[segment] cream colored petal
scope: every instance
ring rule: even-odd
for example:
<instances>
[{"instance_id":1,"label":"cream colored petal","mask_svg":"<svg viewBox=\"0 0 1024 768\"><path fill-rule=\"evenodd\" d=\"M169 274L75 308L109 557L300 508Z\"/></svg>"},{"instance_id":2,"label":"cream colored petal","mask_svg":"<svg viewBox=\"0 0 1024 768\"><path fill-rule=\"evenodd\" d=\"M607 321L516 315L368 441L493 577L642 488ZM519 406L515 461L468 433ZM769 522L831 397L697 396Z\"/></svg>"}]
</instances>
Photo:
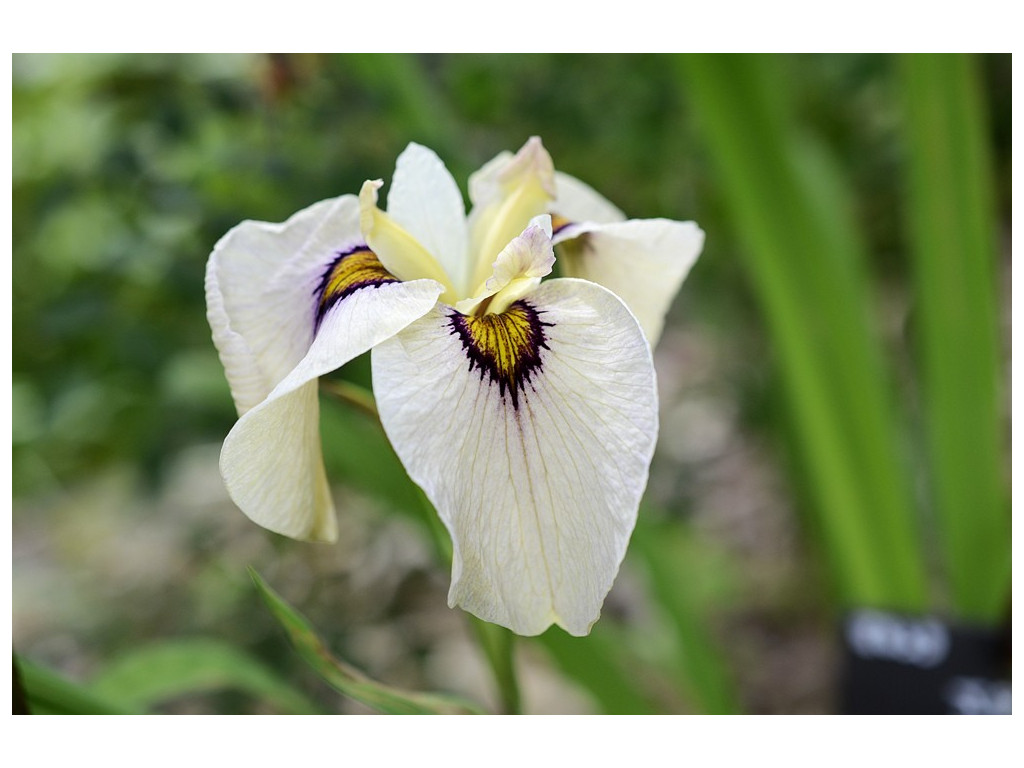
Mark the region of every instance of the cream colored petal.
<instances>
[{"instance_id":1,"label":"cream colored petal","mask_svg":"<svg viewBox=\"0 0 1024 768\"><path fill-rule=\"evenodd\" d=\"M254 522L274 532L297 539L332 542L337 539L337 522L323 463L319 427L318 383L312 379L296 389L265 401L243 415L228 435L221 451L220 469L230 496L237 506Z\"/></svg>"},{"instance_id":2,"label":"cream colored petal","mask_svg":"<svg viewBox=\"0 0 1024 768\"><path fill-rule=\"evenodd\" d=\"M476 289L491 273L491 266L498 255L512 239L522 233L531 219L547 212L556 192L552 160L538 137L533 137L513 156L500 155L482 168L470 178L469 186L472 209L469 216L470 257L469 286Z\"/></svg>"},{"instance_id":3,"label":"cream colored petal","mask_svg":"<svg viewBox=\"0 0 1024 768\"><path fill-rule=\"evenodd\" d=\"M556 198L550 205L551 211L559 216L572 222L610 223L627 219L624 213L609 201L583 182L565 173L555 172Z\"/></svg>"},{"instance_id":4,"label":"cream colored petal","mask_svg":"<svg viewBox=\"0 0 1024 768\"><path fill-rule=\"evenodd\" d=\"M598 616L625 553L647 478L657 432L657 396L650 350L633 316L619 299L600 286L578 279L549 280L511 308L534 335L528 349L520 350L518 375L509 376L509 357L493 366L468 339L466 320L448 307L439 307L372 351L374 387L383 426L411 478L425 490L453 538L454 555L449 603L525 635L537 635L555 622L574 635L586 635ZM497 322L490 314L476 322Z\"/></svg>"},{"instance_id":5,"label":"cream colored petal","mask_svg":"<svg viewBox=\"0 0 1024 768\"><path fill-rule=\"evenodd\" d=\"M314 294L324 272L339 253L361 242L358 200L350 195L315 203L280 224L246 221L233 228L216 245L207 263L205 286L209 323L240 415L260 403L305 355L313 338Z\"/></svg>"},{"instance_id":6,"label":"cream colored petal","mask_svg":"<svg viewBox=\"0 0 1024 768\"><path fill-rule=\"evenodd\" d=\"M444 301L454 303L456 296L450 278L435 257L417 239L390 216L378 209L378 191L383 185L382 180L367 180L362 186L359 197L361 231L366 242L387 270L393 275L403 281L422 279L435 280L444 286Z\"/></svg>"},{"instance_id":7,"label":"cream colored petal","mask_svg":"<svg viewBox=\"0 0 1024 768\"><path fill-rule=\"evenodd\" d=\"M500 184L499 179L504 169L512 162L516 155L509 151L502 151L476 171L471 174L468 180L468 190L471 204L475 207L485 205L492 201L498 194Z\"/></svg>"},{"instance_id":8,"label":"cream colored petal","mask_svg":"<svg viewBox=\"0 0 1024 768\"><path fill-rule=\"evenodd\" d=\"M467 228L465 206L458 185L438 156L427 148L412 142L398 158L395 173L387 197L387 213L436 258L449 276L457 292L465 294L472 286L465 286L467 268Z\"/></svg>"},{"instance_id":9,"label":"cream colored petal","mask_svg":"<svg viewBox=\"0 0 1024 768\"><path fill-rule=\"evenodd\" d=\"M602 224L585 224L574 227L568 239L562 240L557 252L560 267L564 275L582 278L605 286L621 298L635 315L652 347L657 343L669 308L682 283L701 252L705 234L694 222L680 222L664 219L648 219ZM559 244L560 238L557 231L553 240Z\"/></svg>"},{"instance_id":10,"label":"cream colored petal","mask_svg":"<svg viewBox=\"0 0 1024 768\"><path fill-rule=\"evenodd\" d=\"M317 377L334 370L400 330L432 309L443 287L430 279L405 283L396 282L361 288L337 302L324 316L316 336L303 358L261 403L246 412L231 430L221 450L220 469L231 497L249 518L270 530L293 538L332 541L337 537L336 521L321 457Z\"/></svg>"}]
</instances>

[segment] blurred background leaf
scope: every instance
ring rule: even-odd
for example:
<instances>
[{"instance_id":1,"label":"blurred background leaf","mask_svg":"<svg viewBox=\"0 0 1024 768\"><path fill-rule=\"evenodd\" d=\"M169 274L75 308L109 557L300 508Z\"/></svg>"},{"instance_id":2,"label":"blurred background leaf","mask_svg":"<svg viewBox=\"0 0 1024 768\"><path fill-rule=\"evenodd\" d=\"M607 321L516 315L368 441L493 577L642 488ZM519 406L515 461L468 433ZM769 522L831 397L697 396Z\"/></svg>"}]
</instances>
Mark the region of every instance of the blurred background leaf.
<instances>
[{"instance_id":1,"label":"blurred background leaf","mask_svg":"<svg viewBox=\"0 0 1024 768\"><path fill-rule=\"evenodd\" d=\"M794 424L802 466L807 472L816 514L843 603L920 611L927 603L924 560L917 533L907 464L900 451L889 386L872 324L863 240L853 219L848 196L827 157L792 123L790 98L779 60L768 56L694 56L683 59L709 149L721 174L721 189L733 215L733 228L744 236L743 253L771 333Z\"/></svg>"},{"instance_id":2,"label":"blurred background leaf","mask_svg":"<svg viewBox=\"0 0 1024 768\"><path fill-rule=\"evenodd\" d=\"M907 55L900 57L899 72L906 113L907 203L910 250L914 258L914 294L918 312L917 341L923 404L922 411L929 463L929 500L938 521L944 574L952 610L963 619L990 624L1007 617L1011 564L1008 480L1004 458L1005 439L996 278L997 233L987 119L976 58L963 55Z\"/></svg>"},{"instance_id":3,"label":"blurred background leaf","mask_svg":"<svg viewBox=\"0 0 1024 768\"><path fill-rule=\"evenodd\" d=\"M225 689L233 689L269 701L283 714L312 714L323 713L316 705L260 663L235 647L216 640L201 638L189 638L163 641L138 648L110 663L91 681L90 691L106 700L120 702L133 709L145 711L174 698Z\"/></svg>"},{"instance_id":4,"label":"blurred background leaf","mask_svg":"<svg viewBox=\"0 0 1024 768\"><path fill-rule=\"evenodd\" d=\"M283 600L255 571L250 569L250 573L265 602L288 635L296 650L326 682L340 692L385 714L467 714L482 713L474 704L449 697L433 694L423 694L399 690L376 682L331 654L308 621Z\"/></svg>"},{"instance_id":5,"label":"blurred background leaf","mask_svg":"<svg viewBox=\"0 0 1024 768\"><path fill-rule=\"evenodd\" d=\"M27 660L15 657L15 672L19 676L25 697L25 703L30 714L53 715L77 714L90 715L137 714L141 711L106 699L83 686L66 679L60 674Z\"/></svg>"}]
</instances>

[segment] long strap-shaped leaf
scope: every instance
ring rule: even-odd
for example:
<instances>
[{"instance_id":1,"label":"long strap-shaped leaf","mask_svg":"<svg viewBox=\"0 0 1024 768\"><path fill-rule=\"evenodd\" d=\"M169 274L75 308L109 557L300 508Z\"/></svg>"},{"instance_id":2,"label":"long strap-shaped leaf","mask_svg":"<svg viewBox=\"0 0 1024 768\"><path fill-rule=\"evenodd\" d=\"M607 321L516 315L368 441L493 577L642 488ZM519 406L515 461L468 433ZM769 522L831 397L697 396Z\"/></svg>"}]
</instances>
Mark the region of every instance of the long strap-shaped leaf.
<instances>
[{"instance_id":1,"label":"long strap-shaped leaf","mask_svg":"<svg viewBox=\"0 0 1024 768\"><path fill-rule=\"evenodd\" d=\"M15 657L15 674L19 673L28 712L32 714L81 714L85 715L128 714L141 714L141 710L131 709L116 701L110 701L86 687L65 678L58 673L22 658Z\"/></svg>"},{"instance_id":2,"label":"long strap-shaped leaf","mask_svg":"<svg viewBox=\"0 0 1024 768\"><path fill-rule=\"evenodd\" d=\"M717 169L723 198L741 240L741 252L767 323L789 403L801 456L835 576L845 602L919 611L926 605L924 568L914 523L914 509L905 464L901 459L880 346L873 336L863 244L844 201L844 186L805 137L799 135L787 110L785 80L778 71L779 59L761 56L694 56L682 58L692 103L703 128L703 138Z\"/></svg>"},{"instance_id":3,"label":"long strap-shaped leaf","mask_svg":"<svg viewBox=\"0 0 1024 768\"><path fill-rule=\"evenodd\" d=\"M322 712L315 703L242 649L213 638L194 637L160 640L127 651L110 662L93 679L89 689L96 695L141 711L150 711L156 706L184 695L192 695L227 689L240 691L272 703L277 711L298 714L317 714Z\"/></svg>"},{"instance_id":4,"label":"long strap-shaped leaf","mask_svg":"<svg viewBox=\"0 0 1024 768\"><path fill-rule=\"evenodd\" d=\"M1011 566L1010 519L1004 476L999 391L999 350L994 266L996 246L991 171L976 61L968 55L912 55L901 56L899 69L905 106L909 169L908 206L918 318L915 328L919 344L933 506L937 513L946 570L956 611L965 619L997 621L1008 605Z\"/></svg>"},{"instance_id":5,"label":"long strap-shaped leaf","mask_svg":"<svg viewBox=\"0 0 1024 768\"><path fill-rule=\"evenodd\" d=\"M256 571L250 568L250 575L271 611L284 628L297 651L327 683L343 694L385 714L477 714L481 711L471 703L453 697L409 692L387 686L372 680L356 669L334 657L305 618L283 600L260 576Z\"/></svg>"}]
</instances>

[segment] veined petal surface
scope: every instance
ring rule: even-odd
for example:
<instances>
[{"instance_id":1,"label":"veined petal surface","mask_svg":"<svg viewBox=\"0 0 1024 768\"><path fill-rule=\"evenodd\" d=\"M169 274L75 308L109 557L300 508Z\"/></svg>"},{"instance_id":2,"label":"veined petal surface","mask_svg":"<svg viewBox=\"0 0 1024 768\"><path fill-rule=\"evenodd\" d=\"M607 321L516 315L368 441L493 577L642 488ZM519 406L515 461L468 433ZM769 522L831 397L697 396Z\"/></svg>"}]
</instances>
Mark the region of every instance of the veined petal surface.
<instances>
[{"instance_id":1,"label":"veined petal surface","mask_svg":"<svg viewBox=\"0 0 1024 768\"><path fill-rule=\"evenodd\" d=\"M356 357L424 315L434 306L444 287L431 279L408 282L384 281L355 288L336 300L322 317L316 334L305 355L262 402L244 413L224 441L219 465L230 495L243 512L255 522L271 530L293 538L332 541L337 537L336 521L323 466L319 428L319 405L316 379ZM312 327L312 314L306 318Z\"/></svg>"},{"instance_id":2,"label":"veined petal surface","mask_svg":"<svg viewBox=\"0 0 1024 768\"><path fill-rule=\"evenodd\" d=\"M701 252L705 233L693 222L681 222L665 219L647 219L598 224L584 223L556 231L552 241L559 245L557 254L563 274L595 282L611 290L626 304L636 317L652 347L657 343L662 331L666 314L682 283Z\"/></svg>"},{"instance_id":3,"label":"veined petal surface","mask_svg":"<svg viewBox=\"0 0 1024 768\"><path fill-rule=\"evenodd\" d=\"M545 282L502 314L471 318L442 305L372 350L374 388L384 429L412 479L424 489L452 536L454 553L449 603L524 635L536 635L555 622L577 637L588 633L616 576L634 525L657 435L657 396L650 350L634 317L620 300L604 288L582 280L558 279Z\"/></svg>"},{"instance_id":4,"label":"veined petal surface","mask_svg":"<svg viewBox=\"0 0 1024 768\"><path fill-rule=\"evenodd\" d=\"M262 401L305 355L313 338L314 294L323 272L339 252L361 241L357 197L348 195L315 203L282 223L246 221L233 228L217 243L208 262L205 280L208 321L240 416Z\"/></svg>"}]
</instances>

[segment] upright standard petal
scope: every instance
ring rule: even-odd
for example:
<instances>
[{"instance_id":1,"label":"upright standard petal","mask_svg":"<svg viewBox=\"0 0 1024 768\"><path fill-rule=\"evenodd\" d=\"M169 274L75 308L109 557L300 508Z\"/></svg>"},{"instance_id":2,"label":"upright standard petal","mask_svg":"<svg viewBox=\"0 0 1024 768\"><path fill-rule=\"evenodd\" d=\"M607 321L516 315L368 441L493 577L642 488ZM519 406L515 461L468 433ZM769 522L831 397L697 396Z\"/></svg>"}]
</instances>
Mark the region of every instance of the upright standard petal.
<instances>
[{"instance_id":1,"label":"upright standard petal","mask_svg":"<svg viewBox=\"0 0 1024 768\"><path fill-rule=\"evenodd\" d=\"M360 227L365 241L386 269L400 280L432 279L442 284L445 290L443 300L450 303L456 300L455 290L447 273L434 256L417 239L390 216L377 208L378 190L384 183L380 180L367 180L362 186L359 197L360 215Z\"/></svg>"},{"instance_id":2,"label":"upright standard petal","mask_svg":"<svg viewBox=\"0 0 1024 768\"><path fill-rule=\"evenodd\" d=\"M397 160L395 172L387 196L387 213L432 254L445 270L458 294L465 295L473 286L467 286L467 243L468 237L464 202L458 185L439 157L430 149L411 142Z\"/></svg>"},{"instance_id":3,"label":"upright standard petal","mask_svg":"<svg viewBox=\"0 0 1024 768\"><path fill-rule=\"evenodd\" d=\"M657 433L657 396L650 350L634 317L620 300L604 288L582 280L560 279L546 282L499 314L468 316L441 305L372 351L374 388L384 429L412 479L424 489L452 536L454 555L449 603L524 635L536 635L555 622L574 635L586 635L596 620L624 555L646 482Z\"/></svg>"},{"instance_id":4,"label":"upright standard petal","mask_svg":"<svg viewBox=\"0 0 1024 768\"><path fill-rule=\"evenodd\" d=\"M532 219L547 212L556 191L554 170L551 158L538 137L533 137L514 155L502 153L473 174L469 180L469 193L473 206L469 216L470 252L469 283L470 295L481 293L483 282L490 276L493 261L509 242L523 231Z\"/></svg>"}]
</instances>

